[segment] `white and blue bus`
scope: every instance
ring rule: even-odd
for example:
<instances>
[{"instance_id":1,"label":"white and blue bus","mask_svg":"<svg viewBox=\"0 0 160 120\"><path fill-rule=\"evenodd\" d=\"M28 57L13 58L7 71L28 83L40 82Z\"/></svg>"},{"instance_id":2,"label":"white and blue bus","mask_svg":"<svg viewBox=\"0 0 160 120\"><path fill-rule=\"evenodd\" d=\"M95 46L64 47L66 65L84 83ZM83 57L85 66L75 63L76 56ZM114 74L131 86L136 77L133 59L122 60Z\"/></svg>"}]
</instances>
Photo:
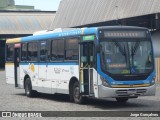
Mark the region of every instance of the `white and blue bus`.
<instances>
[{"instance_id":1,"label":"white and blue bus","mask_svg":"<svg viewBox=\"0 0 160 120\"><path fill-rule=\"evenodd\" d=\"M51 32L39 33L32 36L12 39L8 39L6 42L6 62L5 66L6 72L6 82L10 84L15 84L15 88L21 88L25 89L25 93L28 97L32 97L38 92L52 94L58 93L70 95L70 100L80 104L84 99L84 97L91 97L100 99L111 98L116 98L117 101L124 102L131 98L136 98L140 96L155 96L155 64L154 59L153 44L151 39L151 35L148 29L139 27L119 26L109 26L107 27L80 28L65 30L60 29Z\"/></svg>"}]
</instances>

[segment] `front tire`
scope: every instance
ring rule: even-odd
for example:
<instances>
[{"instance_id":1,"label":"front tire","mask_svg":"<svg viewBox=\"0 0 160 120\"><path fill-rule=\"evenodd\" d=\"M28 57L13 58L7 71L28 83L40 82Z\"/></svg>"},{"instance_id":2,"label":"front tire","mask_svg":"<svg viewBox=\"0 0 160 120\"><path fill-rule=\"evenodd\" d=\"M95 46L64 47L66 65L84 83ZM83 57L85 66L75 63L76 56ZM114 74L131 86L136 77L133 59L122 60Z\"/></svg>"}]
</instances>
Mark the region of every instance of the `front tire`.
<instances>
[{"instance_id":1,"label":"front tire","mask_svg":"<svg viewBox=\"0 0 160 120\"><path fill-rule=\"evenodd\" d=\"M124 103L128 101L128 98L116 98L117 102Z\"/></svg>"},{"instance_id":2,"label":"front tire","mask_svg":"<svg viewBox=\"0 0 160 120\"><path fill-rule=\"evenodd\" d=\"M75 82L73 86L73 98L74 102L78 104L82 104L84 99L83 98L81 94L80 95L80 90L79 83L77 82Z\"/></svg>"},{"instance_id":3,"label":"front tire","mask_svg":"<svg viewBox=\"0 0 160 120\"><path fill-rule=\"evenodd\" d=\"M25 93L27 97L34 97L35 93L36 92L32 90L32 86L30 78L27 78L25 82Z\"/></svg>"}]
</instances>

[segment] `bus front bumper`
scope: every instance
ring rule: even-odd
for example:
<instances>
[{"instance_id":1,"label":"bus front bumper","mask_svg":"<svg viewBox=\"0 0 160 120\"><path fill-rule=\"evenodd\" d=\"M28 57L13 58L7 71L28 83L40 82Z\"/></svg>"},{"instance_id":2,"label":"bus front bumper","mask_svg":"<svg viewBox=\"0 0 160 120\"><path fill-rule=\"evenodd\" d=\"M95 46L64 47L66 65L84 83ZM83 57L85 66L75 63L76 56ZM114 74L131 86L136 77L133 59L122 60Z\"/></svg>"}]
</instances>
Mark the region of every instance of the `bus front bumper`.
<instances>
[{"instance_id":1,"label":"bus front bumper","mask_svg":"<svg viewBox=\"0 0 160 120\"><path fill-rule=\"evenodd\" d=\"M144 87L128 88L112 88L106 87L102 85L99 85L98 88L98 92L99 90L98 94L99 98L106 98L111 97L115 98L120 97L126 97L131 98L141 96L155 96L156 87L155 83L154 85L148 87Z\"/></svg>"}]
</instances>

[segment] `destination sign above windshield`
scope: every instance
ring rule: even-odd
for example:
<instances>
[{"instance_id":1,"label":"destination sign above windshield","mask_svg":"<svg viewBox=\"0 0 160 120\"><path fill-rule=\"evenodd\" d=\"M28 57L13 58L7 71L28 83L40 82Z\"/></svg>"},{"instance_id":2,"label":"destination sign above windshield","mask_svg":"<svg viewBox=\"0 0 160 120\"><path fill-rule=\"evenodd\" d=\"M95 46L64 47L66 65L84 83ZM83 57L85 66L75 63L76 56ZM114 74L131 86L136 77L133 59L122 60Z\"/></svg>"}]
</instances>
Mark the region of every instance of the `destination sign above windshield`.
<instances>
[{"instance_id":1,"label":"destination sign above windshield","mask_svg":"<svg viewBox=\"0 0 160 120\"><path fill-rule=\"evenodd\" d=\"M104 31L104 37L109 38L142 38L146 37L146 31Z\"/></svg>"}]
</instances>

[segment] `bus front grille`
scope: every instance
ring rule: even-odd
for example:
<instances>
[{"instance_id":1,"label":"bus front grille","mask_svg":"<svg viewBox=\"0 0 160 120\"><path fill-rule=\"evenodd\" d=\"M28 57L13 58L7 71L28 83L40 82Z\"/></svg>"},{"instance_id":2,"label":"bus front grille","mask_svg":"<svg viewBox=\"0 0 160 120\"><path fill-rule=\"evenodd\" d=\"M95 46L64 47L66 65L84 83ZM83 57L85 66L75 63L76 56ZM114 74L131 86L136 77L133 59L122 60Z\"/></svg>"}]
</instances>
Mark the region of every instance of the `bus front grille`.
<instances>
[{"instance_id":1,"label":"bus front grille","mask_svg":"<svg viewBox=\"0 0 160 120\"><path fill-rule=\"evenodd\" d=\"M145 94L147 90L145 89L132 89L124 90L126 89L122 90L124 89L120 90L116 90L116 94L121 97L134 96L139 96Z\"/></svg>"}]
</instances>

